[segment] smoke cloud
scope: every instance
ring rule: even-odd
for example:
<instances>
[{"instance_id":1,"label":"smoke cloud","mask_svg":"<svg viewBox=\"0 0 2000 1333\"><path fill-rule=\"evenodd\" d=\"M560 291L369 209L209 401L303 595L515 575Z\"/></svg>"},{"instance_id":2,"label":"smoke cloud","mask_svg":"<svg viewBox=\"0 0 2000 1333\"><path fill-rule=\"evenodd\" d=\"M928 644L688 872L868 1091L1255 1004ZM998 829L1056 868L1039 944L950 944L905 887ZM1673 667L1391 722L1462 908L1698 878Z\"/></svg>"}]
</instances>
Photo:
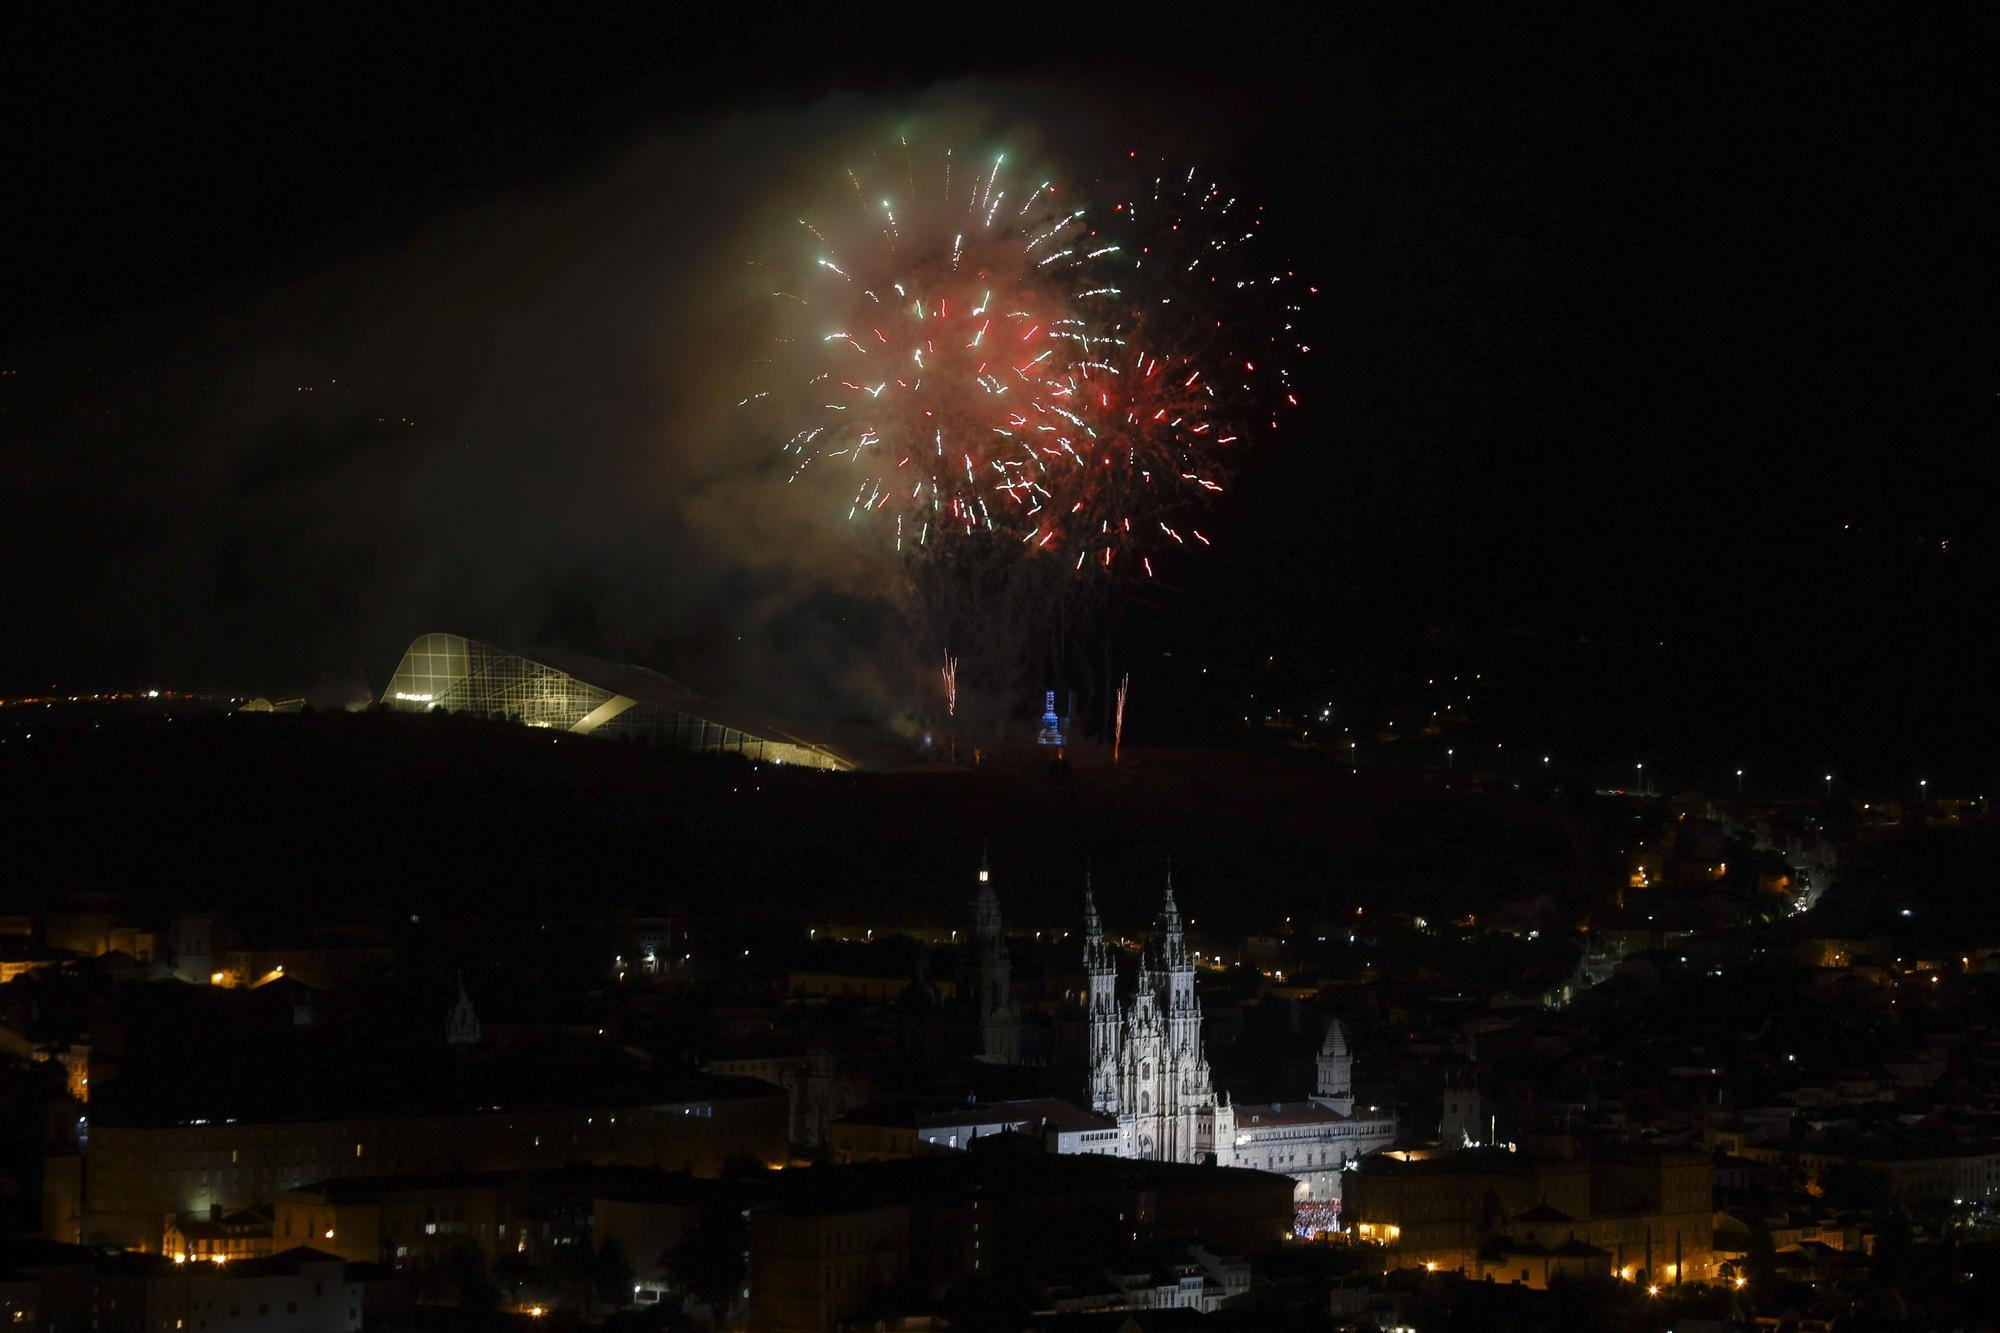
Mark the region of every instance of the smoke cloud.
<instances>
[{"instance_id":1,"label":"smoke cloud","mask_svg":"<svg viewBox=\"0 0 2000 1333\"><path fill-rule=\"evenodd\" d=\"M261 300L189 336L172 358L106 389L106 423L67 436L70 449L101 448L112 466L25 475L31 511L13 537L67 594L22 615L49 656L125 660L178 686L352 697L380 685L407 641L425 630L452 630L517 646L546 642L658 667L704 689L801 717L898 717L920 684L935 691L936 663L916 660L891 544L855 532L827 491L788 482L777 444L746 424L735 393L771 335L770 285L749 265L763 236L845 182L842 158L910 139L1047 155L1027 125L1064 124L1073 151L1103 118L1020 87L956 86L893 106L846 95L803 107L736 112L652 137L554 187L504 196L433 223L401 245ZM123 516L115 531L81 534L62 515L84 505Z\"/></svg>"}]
</instances>

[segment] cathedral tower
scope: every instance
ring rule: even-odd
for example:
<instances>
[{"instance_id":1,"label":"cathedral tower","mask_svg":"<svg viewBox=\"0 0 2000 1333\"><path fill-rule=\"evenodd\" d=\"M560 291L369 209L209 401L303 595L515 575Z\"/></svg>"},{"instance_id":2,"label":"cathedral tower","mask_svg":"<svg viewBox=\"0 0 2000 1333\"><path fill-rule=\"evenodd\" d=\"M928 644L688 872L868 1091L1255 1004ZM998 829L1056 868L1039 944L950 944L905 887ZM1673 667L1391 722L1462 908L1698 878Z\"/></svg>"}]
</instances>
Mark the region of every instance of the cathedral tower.
<instances>
[{"instance_id":1,"label":"cathedral tower","mask_svg":"<svg viewBox=\"0 0 2000 1333\"><path fill-rule=\"evenodd\" d=\"M1019 1013L1011 997L1011 966L988 860L983 851L973 906L974 987L980 1038L980 1054L991 1062L1017 1065L1020 1057Z\"/></svg>"},{"instance_id":2,"label":"cathedral tower","mask_svg":"<svg viewBox=\"0 0 2000 1333\"><path fill-rule=\"evenodd\" d=\"M1311 1100L1346 1115L1352 1116L1355 1099L1352 1090L1352 1062L1341 1023L1335 1018L1330 1023L1317 1060L1318 1072L1316 1093Z\"/></svg>"},{"instance_id":3,"label":"cathedral tower","mask_svg":"<svg viewBox=\"0 0 2000 1333\"><path fill-rule=\"evenodd\" d=\"M1194 991L1195 964L1185 942L1183 925L1173 893L1171 873L1169 869L1159 924L1161 937L1160 960L1165 983L1164 1005L1168 1018L1170 1043L1175 1050L1199 1055L1200 1050L1200 1014Z\"/></svg>"},{"instance_id":4,"label":"cathedral tower","mask_svg":"<svg viewBox=\"0 0 2000 1333\"><path fill-rule=\"evenodd\" d=\"M1089 1095L1093 1108L1108 1114L1116 1114L1118 1107L1116 1068L1121 1021L1116 992L1116 965L1114 953L1105 945L1103 928L1087 877L1084 898L1084 939L1083 958L1088 985L1086 1012L1090 1077Z\"/></svg>"},{"instance_id":5,"label":"cathedral tower","mask_svg":"<svg viewBox=\"0 0 2000 1333\"><path fill-rule=\"evenodd\" d=\"M1194 1162L1211 1155L1228 1164L1234 1161L1235 1120L1231 1107L1217 1099L1201 1043L1201 1014L1194 987L1195 957L1187 947L1184 928L1169 882L1155 934L1138 959L1136 983L1128 1001L1119 1000L1114 951L1105 945L1093 897L1086 889L1083 959L1087 976L1091 1066L1090 1095L1093 1109L1118 1120L1122 1155L1147 1160Z\"/></svg>"}]
</instances>

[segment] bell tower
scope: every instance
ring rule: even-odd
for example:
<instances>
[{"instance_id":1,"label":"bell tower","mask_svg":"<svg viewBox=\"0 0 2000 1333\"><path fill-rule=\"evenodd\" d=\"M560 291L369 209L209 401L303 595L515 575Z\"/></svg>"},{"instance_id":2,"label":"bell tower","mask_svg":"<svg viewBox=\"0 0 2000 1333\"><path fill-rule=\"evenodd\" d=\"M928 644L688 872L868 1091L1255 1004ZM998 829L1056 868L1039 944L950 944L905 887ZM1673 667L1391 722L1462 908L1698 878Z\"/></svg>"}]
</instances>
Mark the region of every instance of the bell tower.
<instances>
[{"instance_id":1,"label":"bell tower","mask_svg":"<svg viewBox=\"0 0 2000 1333\"><path fill-rule=\"evenodd\" d=\"M991 1062L1006 1064L1019 1063L1019 1014L1011 995L1011 967L988 857L983 849L973 904L973 946L976 963L975 984L981 1055Z\"/></svg>"},{"instance_id":2,"label":"bell tower","mask_svg":"<svg viewBox=\"0 0 2000 1333\"><path fill-rule=\"evenodd\" d=\"M1175 1051L1196 1054L1200 1051L1200 1014L1195 995L1195 964L1185 942L1184 928L1174 895L1170 867L1159 922L1161 936L1159 958L1165 985L1164 1001L1167 1014L1170 1044Z\"/></svg>"},{"instance_id":3,"label":"bell tower","mask_svg":"<svg viewBox=\"0 0 2000 1333\"><path fill-rule=\"evenodd\" d=\"M1340 1020L1334 1019L1330 1023L1317 1060L1317 1091L1311 1100L1348 1116L1352 1115L1355 1101L1352 1089L1352 1061Z\"/></svg>"}]
</instances>

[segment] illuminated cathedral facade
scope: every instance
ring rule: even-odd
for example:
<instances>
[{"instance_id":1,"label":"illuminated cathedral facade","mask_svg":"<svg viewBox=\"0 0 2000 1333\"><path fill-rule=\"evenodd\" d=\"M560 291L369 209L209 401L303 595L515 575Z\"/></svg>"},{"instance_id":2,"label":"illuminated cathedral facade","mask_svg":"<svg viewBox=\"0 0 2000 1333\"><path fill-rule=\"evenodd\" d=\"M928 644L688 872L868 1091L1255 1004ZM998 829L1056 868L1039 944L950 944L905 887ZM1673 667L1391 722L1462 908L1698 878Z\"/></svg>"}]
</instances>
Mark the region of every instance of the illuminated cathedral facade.
<instances>
[{"instance_id":1,"label":"illuminated cathedral facade","mask_svg":"<svg viewBox=\"0 0 2000 1333\"><path fill-rule=\"evenodd\" d=\"M1160 919L1161 935L1158 960L1141 951L1135 992L1127 1003L1119 999L1115 952L1106 944L1093 897L1086 891L1084 960L1087 977L1088 1052L1092 1109L1119 1122L1121 1155L1148 1160L1196 1162L1211 1154L1221 1161L1221 1146L1232 1143L1233 1108L1214 1089L1201 1038L1201 1012L1194 986L1195 964L1187 948L1181 920L1169 882Z\"/></svg>"},{"instance_id":2,"label":"illuminated cathedral facade","mask_svg":"<svg viewBox=\"0 0 2000 1333\"><path fill-rule=\"evenodd\" d=\"M1141 952L1135 988L1129 998L1120 997L1116 950L1108 944L1093 898L1086 890L1084 932L1089 1098L1093 1110L1117 1124L1116 1137L1102 1136L1091 1150L1130 1158L1257 1168L1294 1176L1300 1202L1338 1200L1340 1171L1361 1155L1392 1145L1397 1132L1393 1112L1357 1107L1352 1087L1352 1061L1340 1023L1331 1023L1319 1054L1315 1094L1303 1101L1242 1107L1216 1091L1203 1047L1201 1006L1195 990L1196 968L1169 878L1153 945Z\"/></svg>"}]
</instances>

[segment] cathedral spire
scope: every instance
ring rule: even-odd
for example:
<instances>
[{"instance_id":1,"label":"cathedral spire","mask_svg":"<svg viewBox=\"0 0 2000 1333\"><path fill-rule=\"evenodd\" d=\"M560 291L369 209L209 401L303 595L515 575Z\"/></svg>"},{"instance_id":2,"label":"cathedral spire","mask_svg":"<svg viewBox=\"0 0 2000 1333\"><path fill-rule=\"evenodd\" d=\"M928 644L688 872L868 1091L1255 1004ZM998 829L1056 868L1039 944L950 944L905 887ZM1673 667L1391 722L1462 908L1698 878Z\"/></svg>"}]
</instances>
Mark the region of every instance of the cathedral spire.
<instances>
[{"instance_id":1,"label":"cathedral spire","mask_svg":"<svg viewBox=\"0 0 2000 1333\"><path fill-rule=\"evenodd\" d=\"M1104 933L1102 922L1095 904L1088 871L1084 896L1084 927L1087 945L1093 945L1100 941Z\"/></svg>"},{"instance_id":2,"label":"cathedral spire","mask_svg":"<svg viewBox=\"0 0 2000 1333\"><path fill-rule=\"evenodd\" d=\"M1171 860L1168 861L1166 885L1161 913L1161 923L1163 931L1169 939L1179 939L1182 934L1182 925L1173 891Z\"/></svg>"}]
</instances>

